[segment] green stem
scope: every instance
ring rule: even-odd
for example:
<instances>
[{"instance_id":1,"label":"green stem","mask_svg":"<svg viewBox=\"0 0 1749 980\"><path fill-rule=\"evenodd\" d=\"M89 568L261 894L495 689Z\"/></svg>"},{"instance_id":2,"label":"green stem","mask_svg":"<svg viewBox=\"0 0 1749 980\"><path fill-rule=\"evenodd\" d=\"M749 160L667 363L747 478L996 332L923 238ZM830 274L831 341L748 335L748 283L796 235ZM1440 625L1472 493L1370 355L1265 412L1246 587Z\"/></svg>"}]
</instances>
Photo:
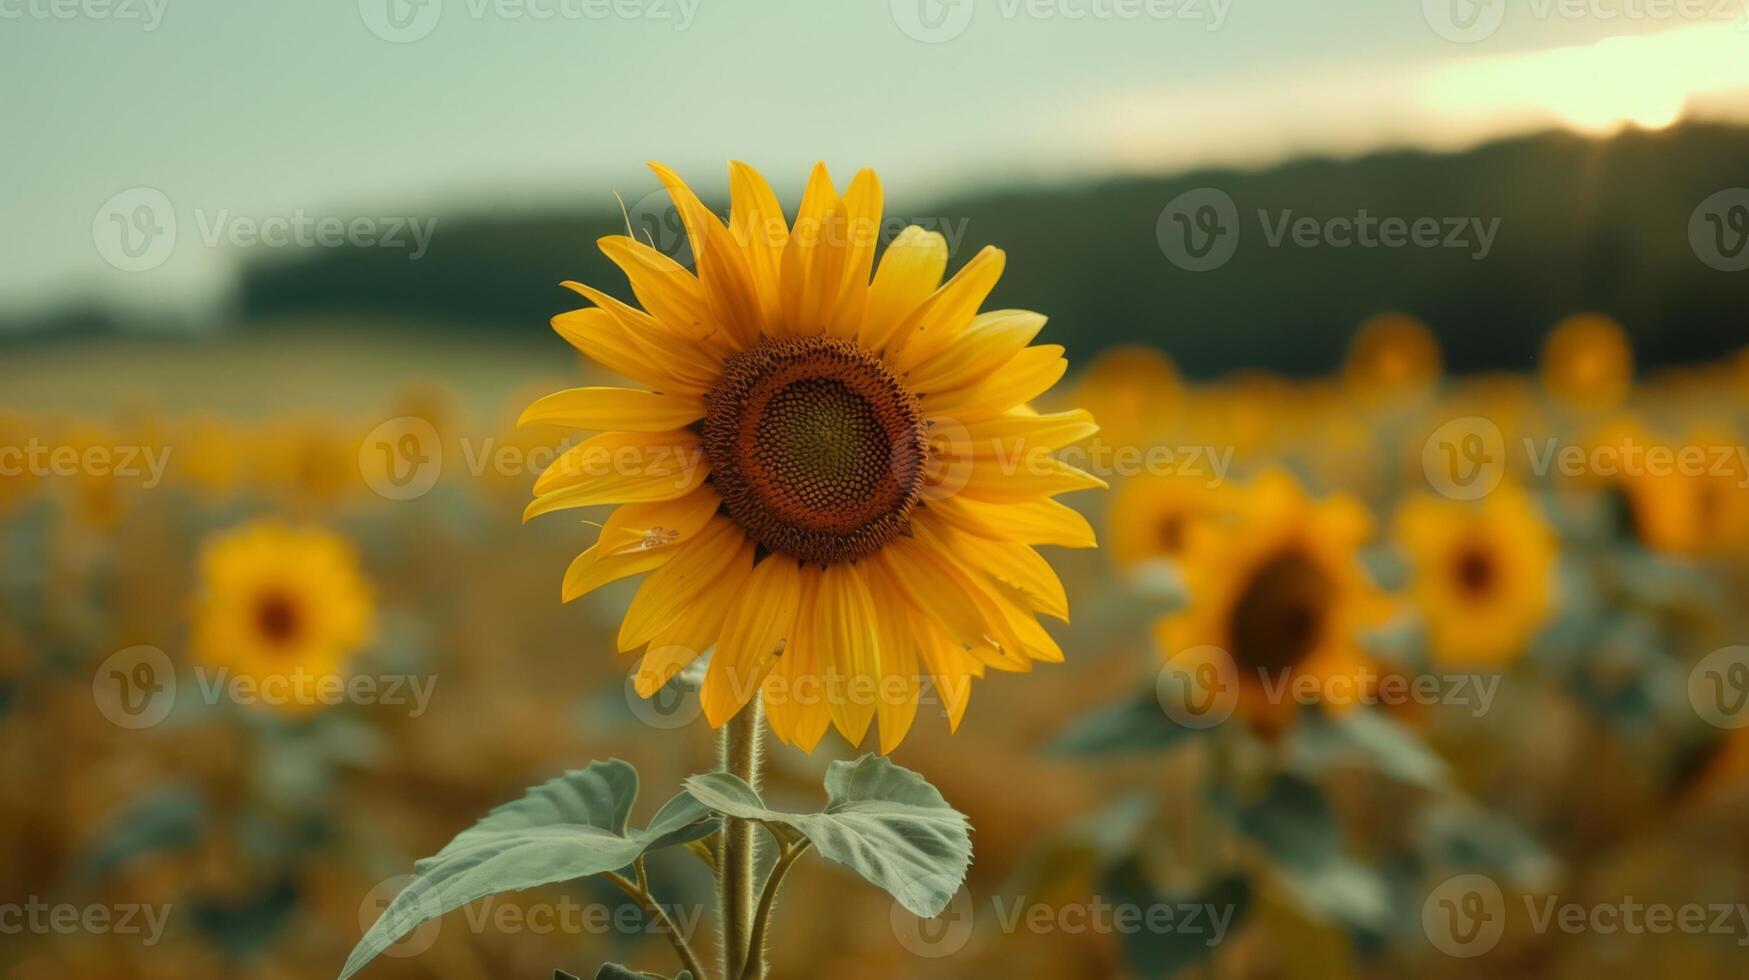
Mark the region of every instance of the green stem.
<instances>
[{"instance_id":1,"label":"green stem","mask_svg":"<svg viewBox=\"0 0 1749 980\"><path fill-rule=\"evenodd\" d=\"M719 912L721 935L722 978L729 980L743 976L744 970L752 969L755 978L763 974L763 949L751 945L758 840L756 822L731 818L725 820L719 839L718 864ZM762 706L757 694L722 729L719 744L719 769L736 776L758 791L761 758Z\"/></svg>"},{"instance_id":2,"label":"green stem","mask_svg":"<svg viewBox=\"0 0 1749 980\"><path fill-rule=\"evenodd\" d=\"M807 840L796 845L784 847L780 856L769 873L765 883L750 935L749 948L763 952L765 938L780 886L790 868L809 847ZM746 963L740 976L742 980L761 980L764 974L763 954Z\"/></svg>"},{"instance_id":3,"label":"green stem","mask_svg":"<svg viewBox=\"0 0 1749 980\"><path fill-rule=\"evenodd\" d=\"M659 926L668 936L684 968L700 980L706 980L707 977L686 938L679 930L667 913L649 892L641 858L635 868L638 879L635 883L616 873L608 872L606 878L627 894L642 903Z\"/></svg>"}]
</instances>

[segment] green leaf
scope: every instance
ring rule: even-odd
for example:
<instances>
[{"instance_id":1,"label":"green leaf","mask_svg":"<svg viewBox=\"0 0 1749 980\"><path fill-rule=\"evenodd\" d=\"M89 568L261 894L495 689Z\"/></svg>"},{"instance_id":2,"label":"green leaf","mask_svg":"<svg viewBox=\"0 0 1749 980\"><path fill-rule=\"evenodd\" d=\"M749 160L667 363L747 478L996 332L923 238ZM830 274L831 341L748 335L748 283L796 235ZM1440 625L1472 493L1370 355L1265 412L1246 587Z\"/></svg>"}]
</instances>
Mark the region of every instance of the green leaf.
<instances>
[{"instance_id":1,"label":"green leaf","mask_svg":"<svg viewBox=\"0 0 1749 980\"><path fill-rule=\"evenodd\" d=\"M939 792L916 773L876 756L865 756L854 762L831 762L825 779L829 804L821 813L801 814L769 810L754 789L728 772L698 774L684 781L687 792L705 806L727 816L788 828L806 837L824 858L846 866L895 897L905 909L920 917L933 918L945 908L964 879L972 854L967 818L947 804Z\"/></svg>"},{"instance_id":2,"label":"green leaf","mask_svg":"<svg viewBox=\"0 0 1749 980\"><path fill-rule=\"evenodd\" d=\"M1288 747L1294 769L1304 774L1315 775L1334 765L1358 763L1399 782L1439 790L1449 785L1449 771L1444 761L1408 729L1377 711L1357 710L1332 718L1313 712L1296 728Z\"/></svg>"},{"instance_id":3,"label":"green leaf","mask_svg":"<svg viewBox=\"0 0 1749 980\"><path fill-rule=\"evenodd\" d=\"M1260 844L1274 860L1275 870L1302 906L1318 914L1349 925L1372 927L1386 918L1390 912L1387 889L1380 874L1343 853L1340 826L1318 787L1295 775L1277 775L1263 798L1237 812L1237 828Z\"/></svg>"},{"instance_id":4,"label":"green leaf","mask_svg":"<svg viewBox=\"0 0 1749 980\"><path fill-rule=\"evenodd\" d=\"M1177 723L1165 713L1155 692L1151 689L1122 703L1097 710L1074 721L1050 746L1050 752L1067 755L1097 755L1159 749L1175 743L1188 736L1200 734L1202 730L1188 728Z\"/></svg>"},{"instance_id":5,"label":"green leaf","mask_svg":"<svg viewBox=\"0 0 1749 980\"><path fill-rule=\"evenodd\" d=\"M623 869L647 851L702 838L715 830L715 822L701 804L683 792L664 805L644 830L627 832L627 821L639 787L635 769L624 761L612 760L567 773L532 789L519 800L499 807L446 845L436 856L417 862L413 882L397 896L354 949L339 978L345 980L419 924L488 895L533 887Z\"/></svg>"},{"instance_id":6,"label":"green leaf","mask_svg":"<svg viewBox=\"0 0 1749 980\"><path fill-rule=\"evenodd\" d=\"M1101 895L1118 906L1146 910L1165 908L1176 913L1166 926L1120 930L1120 943L1126 959L1135 973L1150 980L1175 976L1185 969L1207 960L1243 921L1252 901L1251 887L1246 877L1229 874L1206 884L1200 891L1188 893L1168 893L1158 890L1148 878L1139 860L1133 854L1113 864L1101 877Z\"/></svg>"}]
</instances>

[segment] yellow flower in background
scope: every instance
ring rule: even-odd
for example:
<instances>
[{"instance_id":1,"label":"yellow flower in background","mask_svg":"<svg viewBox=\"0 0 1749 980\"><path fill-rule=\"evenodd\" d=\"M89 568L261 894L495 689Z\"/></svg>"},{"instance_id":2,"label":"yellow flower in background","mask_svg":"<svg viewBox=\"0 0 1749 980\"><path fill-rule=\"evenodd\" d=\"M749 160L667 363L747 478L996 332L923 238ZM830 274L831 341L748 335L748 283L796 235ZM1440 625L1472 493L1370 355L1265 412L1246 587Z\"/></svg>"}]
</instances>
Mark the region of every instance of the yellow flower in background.
<instances>
[{"instance_id":1,"label":"yellow flower in background","mask_svg":"<svg viewBox=\"0 0 1749 980\"><path fill-rule=\"evenodd\" d=\"M1183 382L1175 365L1164 352L1146 345L1118 345L1100 352L1074 383L1073 402L1086 408L1098 421L1104 438L1120 445L1137 445L1149 443L1166 427L1178 410L1183 394Z\"/></svg>"},{"instance_id":2,"label":"yellow flower in background","mask_svg":"<svg viewBox=\"0 0 1749 980\"><path fill-rule=\"evenodd\" d=\"M622 620L618 647L643 651L635 687L646 697L713 644L701 697L707 720L718 727L763 690L774 733L811 751L831 724L855 744L878 718L881 752L897 746L914 721L921 680L932 678L957 728L971 677L1063 658L1037 614L1067 618L1065 591L1035 545L1093 546L1087 521L1052 496L1104 483L1050 453L1096 431L1088 412L1039 415L1025 407L1063 377L1062 347L1031 344L1045 318L1025 311L977 312L1003 271L1004 253L986 247L943 284L948 255L944 237L912 226L898 234L874 266L883 192L873 171L859 172L841 197L822 165L814 168L792 226L763 178L744 164L731 165L731 217L726 226L667 168L654 165L686 225L698 275L628 236L609 236L599 244L629 279L641 311L584 284L565 284L596 305L554 318L554 329L591 359L654 390L588 387L549 394L523 412L522 423L599 431L541 474L525 516L601 504L621 505L565 575L567 601L617 578L648 573Z\"/></svg>"},{"instance_id":3,"label":"yellow flower in background","mask_svg":"<svg viewBox=\"0 0 1749 980\"><path fill-rule=\"evenodd\" d=\"M40 481L26 458L30 440L30 426L23 416L9 413L0 413L0 516L27 501Z\"/></svg>"},{"instance_id":4,"label":"yellow flower in background","mask_svg":"<svg viewBox=\"0 0 1749 980\"><path fill-rule=\"evenodd\" d=\"M257 473L270 493L302 511L331 509L341 504L364 486L359 464L360 433L349 434L335 421L316 415L283 419L270 423L260 437Z\"/></svg>"},{"instance_id":5,"label":"yellow flower in background","mask_svg":"<svg viewBox=\"0 0 1749 980\"><path fill-rule=\"evenodd\" d=\"M1619 405L1633 385L1634 358L1626 333L1617 321L1601 314L1578 314L1562 320L1545 339L1540 360L1542 382L1547 391L1562 402L1581 409L1606 409Z\"/></svg>"},{"instance_id":6,"label":"yellow flower in background","mask_svg":"<svg viewBox=\"0 0 1749 980\"><path fill-rule=\"evenodd\" d=\"M1167 659L1210 645L1222 651L1236 672L1238 712L1263 732L1278 732L1290 722L1299 702L1293 692L1308 689L1331 709L1344 710L1360 703L1369 691L1368 662L1357 642L1357 629L1381 622L1387 611L1383 597L1361 567L1356 550L1372 535L1372 517L1360 502L1342 494L1314 501L1288 475L1272 471L1236 493L1230 521L1220 524L1220 534L1198 535L1183 561L1190 605L1157 621L1154 638Z\"/></svg>"},{"instance_id":7,"label":"yellow flower in background","mask_svg":"<svg viewBox=\"0 0 1749 980\"><path fill-rule=\"evenodd\" d=\"M1207 532L1209 524L1216 519L1219 496L1205 478L1182 475L1149 474L1125 480L1117 486L1112 495L1110 548L1114 562L1120 567L1130 567L1154 559L1181 560L1191 545L1193 537Z\"/></svg>"},{"instance_id":8,"label":"yellow flower in background","mask_svg":"<svg viewBox=\"0 0 1749 980\"><path fill-rule=\"evenodd\" d=\"M239 489L246 469L249 440L241 427L232 420L218 414L206 414L190 419L185 423L175 471L190 484L197 494L210 501L226 500Z\"/></svg>"},{"instance_id":9,"label":"yellow flower in background","mask_svg":"<svg viewBox=\"0 0 1749 980\"><path fill-rule=\"evenodd\" d=\"M1400 503L1395 518L1395 536L1409 556L1412 576L1408 591L1425 617L1433 658L1451 666L1499 666L1520 654L1549 615L1556 546L1554 536L1527 494L1508 484L1500 486L1476 505L1418 493Z\"/></svg>"},{"instance_id":10,"label":"yellow flower in background","mask_svg":"<svg viewBox=\"0 0 1749 980\"><path fill-rule=\"evenodd\" d=\"M1650 454L1655 449L1675 459L1675 447L1648 430L1636 417L1622 416L1601 426L1580 439L1586 463L1576 482L1614 494L1630 535L1648 550L1668 555L1690 555L1702 547L1698 477L1682 474L1672 465L1653 465Z\"/></svg>"},{"instance_id":11,"label":"yellow flower in background","mask_svg":"<svg viewBox=\"0 0 1749 980\"><path fill-rule=\"evenodd\" d=\"M1742 556L1749 552L1749 471L1739 448L1746 444L1742 434L1725 423L1714 421L1693 426L1681 444L1692 448L1705 463L1690 475L1689 488L1693 498L1695 551L1711 556Z\"/></svg>"},{"instance_id":12,"label":"yellow flower in background","mask_svg":"<svg viewBox=\"0 0 1749 980\"><path fill-rule=\"evenodd\" d=\"M295 694L323 678L339 674L348 660L372 635L374 616L373 591L359 568L357 553L347 538L315 526L296 527L271 519L254 521L210 537L202 548L199 561L200 593L196 600L192 636L193 654L203 664L262 682L275 678L282 686L291 680L290 697L263 697L263 702L297 714L322 702Z\"/></svg>"},{"instance_id":13,"label":"yellow flower in background","mask_svg":"<svg viewBox=\"0 0 1749 980\"><path fill-rule=\"evenodd\" d=\"M1375 315L1363 322L1351 340L1343 378L1351 394L1365 403L1384 403L1426 395L1436 386L1443 368L1443 359L1436 337L1424 322L1408 314L1392 312Z\"/></svg>"}]
</instances>

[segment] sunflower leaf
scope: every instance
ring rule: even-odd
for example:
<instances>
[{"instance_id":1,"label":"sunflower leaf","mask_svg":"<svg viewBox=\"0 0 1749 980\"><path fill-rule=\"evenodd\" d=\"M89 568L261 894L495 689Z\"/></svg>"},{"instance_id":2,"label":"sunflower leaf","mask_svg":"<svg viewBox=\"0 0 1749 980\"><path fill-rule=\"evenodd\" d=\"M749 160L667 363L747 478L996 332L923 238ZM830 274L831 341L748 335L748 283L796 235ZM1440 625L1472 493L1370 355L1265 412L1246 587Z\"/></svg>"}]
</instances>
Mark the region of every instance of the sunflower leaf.
<instances>
[{"instance_id":1,"label":"sunflower leaf","mask_svg":"<svg viewBox=\"0 0 1749 980\"><path fill-rule=\"evenodd\" d=\"M872 754L853 762L831 762L825 781L829 804L821 813L801 814L770 810L755 791L739 778L722 771L696 775L684 781L686 791L701 804L725 816L789 828L803 835L827 859L846 866L885 891L916 916L933 918L946 907L965 877L972 855L967 817L957 811L920 775Z\"/></svg>"},{"instance_id":2,"label":"sunflower leaf","mask_svg":"<svg viewBox=\"0 0 1749 980\"><path fill-rule=\"evenodd\" d=\"M566 773L528 791L521 799L498 807L431 857L417 863L411 884L399 893L351 953L339 978L345 980L418 925L487 895L539 886L627 868L645 852L698 839L714 831L716 823L704 806L683 792L663 806L643 831L626 829L639 784L635 768L620 760L608 760Z\"/></svg>"}]
</instances>

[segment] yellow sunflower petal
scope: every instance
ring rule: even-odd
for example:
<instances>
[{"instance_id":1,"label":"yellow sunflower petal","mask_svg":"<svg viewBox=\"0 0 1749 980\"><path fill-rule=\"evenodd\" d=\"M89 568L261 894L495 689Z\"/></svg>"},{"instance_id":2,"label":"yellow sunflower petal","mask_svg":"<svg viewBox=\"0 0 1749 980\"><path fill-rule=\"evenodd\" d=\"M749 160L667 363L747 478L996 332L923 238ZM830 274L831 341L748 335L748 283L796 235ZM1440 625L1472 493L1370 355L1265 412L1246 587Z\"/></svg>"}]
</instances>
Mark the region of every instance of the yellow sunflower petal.
<instances>
[{"instance_id":1,"label":"yellow sunflower petal","mask_svg":"<svg viewBox=\"0 0 1749 980\"><path fill-rule=\"evenodd\" d=\"M775 319L780 309L779 283L782 255L789 236L789 229L780 203L763 176L745 163L730 162L731 219L730 229L747 255L750 277L759 296L763 319L768 322Z\"/></svg>"},{"instance_id":2,"label":"yellow sunflower petal","mask_svg":"<svg viewBox=\"0 0 1749 980\"><path fill-rule=\"evenodd\" d=\"M562 601L569 602L601 586L626 577L652 571L666 563L675 553L671 550L659 550L615 556L603 556L596 545L592 545L572 561L565 574L562 585Z\"/></svg>"},{"instance_id":3,"label":"yellow sunflower petal","mask_svg":"<svg viewBox=\"0 0 1749 980\"><path fill-rule=\"evenodd\" d=\"M631 650L649 641L680 617L681 613L712 585L720 584L723 575L743 549L752 550L752 544L728 518L718 517L710 521L699 535L644 581L627 609L618 637L618 647L622 652Z\"/></svg>"},{"instance_id":4,"label":"yellow sunflower petal","mask_svg":"<svg viewBox=\"0 0 1749 980\"><path fill-rule=\"evenodd\" d=\"M623 431L603 432L567 449L556 458L537 477L533 490L538 495L569 486L573 486L613 474L672 475L704 464L698 436L689 430L678 429L658 432L637 432Z\"/></svg>"},{"instance_id":5,"label":"yellow sunflower petal","mask_svg":"<svg viewBox=\"0 0 1749 980\"><path fill-rule=\"evenodd\" d=\"M701 704L710 725L718 728L746 704L758 690L780 655L784 641L795 629L801 586L799 567L794 559L786 555L770 554L752 570L725 620L701 693Z\"/></svg>"},{"instance_id":6,"label":"yellow sunflower petal","mask_svg":"<svg viewBox=\"0 0 1749 980\"><path fill-rule=\"evenodd\" d=\"M707 346L696 342L691 336L673 329L647 313L582 283L567 280L562 285L583 296L611 315L620 324L626 342L641 349L641 357L661 372L667 383L648 382L662 389L695 392L707 390L720 375L721 357Z\"/></svg>"},{"instance_id":7,"label":"yellow sunflower petal","mask_svg":"<svg viewBox=\"0 0 1749 980\"><path fill-rule=\"evenodd\" d=\"M975 457L967 469L965 481L959 492L963 496L994 503L1019 503L1082 489L1107 487L1105 481L1057 458L1041 452L1023 461L1004 461L983 457Z\"/></svg>"},{"instance_id":8,"label":"yellow sunflower petal","mask_svg":"<svg viewBox=\"0 0 1749 980\"><path fill-rule=\"evenodd\" d=\"M828 567L822 575L815 612L815 649L822 664L826 705L830 720L853 746L859 744L873 718L874 708L868 687L878 681L879 638L874 601L862 572L854 566L841 564Z\"/></svg>"},{"instance_id":9,"label":"yellow sunflower petal","mask_svg":"<svg viewBox=\"0 0 1749 980\"><path fill-rule=\"evenodd\" d=\"M673 547L696 536L716 512L721 502L715 490L706 485L683 497L672 500L630 504L617 508L604 523L597 542L605 555L617 555Z\"/></svg>"},{"instance_id":10,"label":"yellow sunflower petal","mask_svg":"<svg viewBox=\"0 0 1749 980\"><path fill-rule=\"evenodd\" d=\"M879 753L885 756L900 744L915 720L920 683L918 658L915 641L908 629L906 607L902 594L885 577L879 566L870 564L865 571L876 613L877 644L879 663L876 673L875 713L879 723Z\"/></svg>"},{"instance_id":11,"label":"yellow sunflower petal","mask_svg":"<svg viewBox=\"0 0 1749 980\"><path fill-rule=\"evenodd\" d=\"M1012 413L964 425L964 438L971 454L982 455L1012 456L1035 449L1054 451L1087 438L1098 432L1099 426L1088 411L1077 409L1050 414Z\"/></svg>"},{"instance_id":12,"label":"yellow sunflower petal","mask_svg":"<svg viewBox=\"0 0 1749 980\"><path fill-rule=\"evenodd\" d=\"M673 200L687 229L695 258L699 281L703 286L708 307L718 323L743 347L752 343L762 325L759 303L743 250L717 217L709 211L679 176L664 165L652 162L648 165L656 173Z\"/></svg>"},{"instance_id":13,"label":"yellow sunflower petal","mask_svg":"<svg viewBox=\"0 0 1749 980\"><path fill-rule=\"evenodd\" d=\"M870 285L859 339L864 348L879 352L887 347L899 325L925 301L940 285L948 257L946 241L942 235L911 225L903 229L885 249Z\"/></svg>"},{"instance_id":14,"label":"yellow sunflower petal","mask_svg":"<svg viewBox=\"0 0 1749 980\"><path fill-rule=\"evenodd\" d=\"M1020 309L984 312L976 316L961 337L935 357L919 365L908 374L907 383L914 391L924 393L947 392L979 382L1008 363L1035 338L1045 323L1045 316Z\"/></svg>"},{"instance_id":15,"label":"yellow sunflower petal","mask_svg":"<svg viewBox=\"0 0 1749 980\"><path fill-rule=\"evenodd\" d=\"M842 202L832 184L826 166L820 162L812 170L782 256L780 268L780 334L818 334L824 329L827 316L835 306L838 286L842 278L842 251L830 248L830 233L833 214L841 212Z\"/></svg>"},{"instance_id":16,"label":"yellow sunflower petal","mask_svg":"<svg viewBox=\"0 0 1749 980\"><path fill-rule=\"evenodd\" d=\"M999 279L1004 269L1006 255L1000 250L987 245L898 326L888 350L887 361L897 372L909 372L946 349L959 338Z\"/></svg>"},{"instance_id":17,"label":"yellow sunflower petal","mask_svg":"<svg viewBox=\"0 0 1749 980\"><path fill-rule=\"evenodd\" d=\"M549 424L578 429L656 431L681 428L703 417L705 409L699 397L611 387L582 387L564 390L540 398L525 409L518 421L518 425Z\"/></svg>"},{"instance_id":18,"label":"yellow sunflower petal","mask_svg":"<svg viewBox=\"0 0 1749 980\"><path fill-rule=\"evenodd\" d=\"M921 400L926 416L947 417L966 425L1000 416L1044 393L1061 379L1068 366L1062 355L1064 348L1058 345L1041 345L1023 349L1006 364L976 384L938 394L925 394Z\"/></svg>"},{"instance_id":19,"label":"yellow sunflower petal","mask_svg":"<svg viewBox=\"0 0 1749 980\"><path fill-rule=\"evenodd\" d=\"M872 170L864 169L856 174L846 191L843 201L841 236L843 240L842 281L827 333L832 336L848 339L858 336L868 299L869 281L875 249L878 243L883 203L883 192L878 178Z\"/></svg>"},{"instance_id":20,"label":"yellow sunflower petal","mask_svg":"<svg viewBox=\"0 0 1749 980\"><path fill-rule=\"evenodd\" d=\"M960 496L953 496L930 502L929 509L962 530L981 537L1040 545L1048 544L1076 548L1097 547L1096 533L1085 517L1073 508L1058 501L1046 499L1014 504L996 504Z\"/></svg>"},{"instance_id":21,"label":"yellow sunflower petal","mask_svg":"<svg viewBox=\"0 0 1749 980\"><path fill-rule=\"evenodd\" d=\"M708 302L702 284L685 268L664 254L630 237L617 235L600 238L597 246L626 276L640 306L669 329L696 340L708 340L715 333L719 342L727 341L713 326Z\"/></svg>"}]
</instances>

